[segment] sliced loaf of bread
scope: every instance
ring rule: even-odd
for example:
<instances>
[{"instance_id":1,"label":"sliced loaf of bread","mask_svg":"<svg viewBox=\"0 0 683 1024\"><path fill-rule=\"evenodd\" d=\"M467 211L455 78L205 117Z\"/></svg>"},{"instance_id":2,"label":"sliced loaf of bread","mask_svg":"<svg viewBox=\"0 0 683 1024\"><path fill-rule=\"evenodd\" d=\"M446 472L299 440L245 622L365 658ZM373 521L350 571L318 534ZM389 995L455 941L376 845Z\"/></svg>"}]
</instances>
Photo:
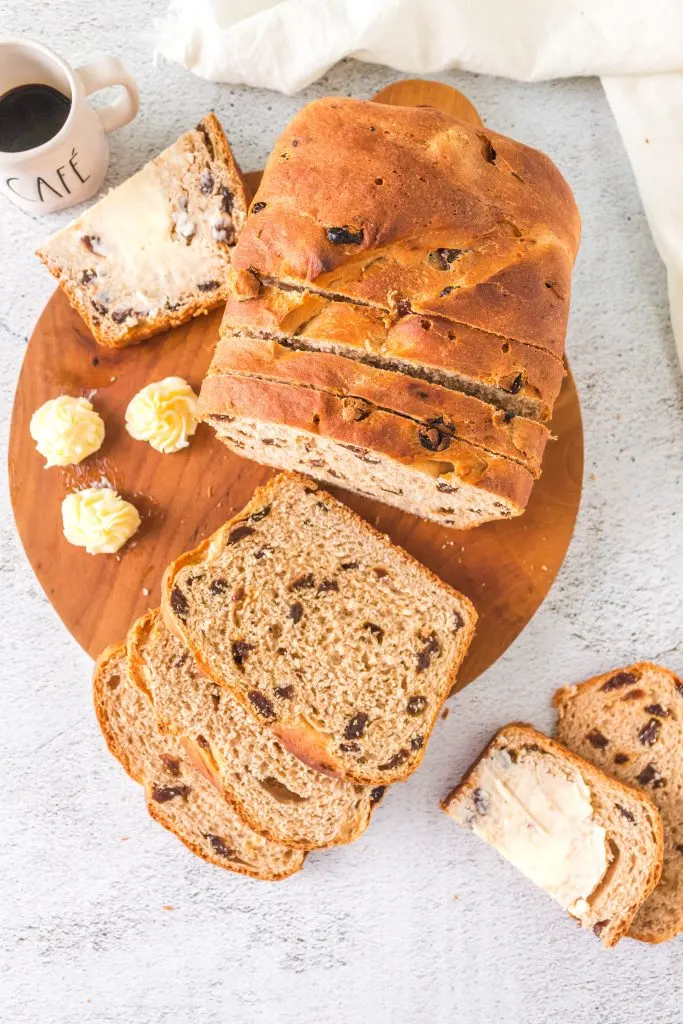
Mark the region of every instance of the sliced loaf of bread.
<instances>
[{"instance_id":1,"label":"sliced loaf of bread","mask_svg":"<svg viewBox=\"0 0 683 1024\"><path fill-rule=\"evenodd\" d=\"M331 299L309 292L263 285L248 271L236 272L231 268L231 280L220 334L240 333L274 339L298 350L330 352L358 360L383 369L397 371L478 397L514 414L541 420L549 420L565 374L561 347L557 353L433 316L408 314L396 317L371 307Z\"/></svg>"},{"instance_id":2,"label":"sliced loaf of bread","mask_svg":"<svg viewBox=\"0 0 683 1024\"><path fill-rule=\"evenodd\" d=\"M108 747L130 776L143 786L150 815L202 859L237 873L260 879L275 880L287 877L300 869L304 856L302 852L268 840L251 830L209 782L193 769L181 744L174 738L161 735L156 726L153 709L146 695L133 684L127 672L126 646L122 644L106 649L97 661L94 677L94 701L97 717Z\"/></svg>"},{"instance_id":3,"label":"sliced loaf of bread","mask_svg":"<svg viewBox=\"0 0 683 1024\"><path fill-rule=\"evenodd\" d=\"M56 278L100 345L122 348L207 311L219 304L227 294L227 275L233 248L246 216L248 198L245 184L218 119L211 113L194 128L47 241L37 253Z\"/></svg>"},{"instance_id":4,"label":"sliced loaf of bread","mask_svg":"<svg viewBox=\"0 0 683 1024\"><path fill-rule=\"evenodd\" d=\"M683 932L683 681L670 671L654 663L638 663L591 679L581 684L560 689L553 700L559 715L556 728L557 737L577 754L620 779L642 789L659 809L664 825L664 864L660 882L638 912L629 929L629 936L648 942L661 942Z\"/></svg>"},{"instance_id":5,"label":"sliced loaf of bread","mask_svg":"<svg viewBox=\"0 0 683 1024\"><path fill-rule=\"evenodd\" d=\"M500 729L443 804L443 809L459 823L486 840L522 872L554 898L585 927L600 937L604 947L612 947L627 933L636 912L658 882L661 873L663 844L661 817L652 801L635 789L616 780L527 724L513 723Z\"/></svg>"},{"instance_id":6,"label":"sliced loaf of bread","mask_svg":"<svg viewBox=\"0 0 683 1024\"><path fill-rule=\"evenodd\" d=\"M219 438L240 454L268 465L309 474L332 485L342 486L419 516L456 529L469 529L489 521L523 514L535 479L527 468L514 461L488 452L454 436L443 424L426 424L377 408L358 407L350 400L322 391L298 387L290 384L224 375L206 377L199 401L199 415L213 426Z\"/></svg>"},{"instance_id":7,"label":"sliced loaf of bread","mask_svg":"<svg viewBox=\"0 0 683 1024\"><path fill-rule=\"evenodd\" d=\"M158 611L149 612L131 628L128 638L129 669L135 682L151 694L158 727L162 732L178 735L195 764L220 789L251 828L270 839L303 849L319 848L354 841L368 826L372 805L382 794L366 787L326 777L303 763L283 747L273 731L250 715L232 695L205 675L179 639L167 629Z\"/></svg>"},{"instance_id":8,"label":"sliced loaf of bread","mask_svg":"<svg viewBox=\"0 0 683 1024\"><path fill-rule=\"evenodd\" d=\"M350 510L302 476L280 475L258 490L243 511L203 543L168 567L162 586L162 608L167 625L179 635L214 681L228 690L295 755L319 771L370 786L381 786L407 777L419 763L440 708L450 690L473 633L476 615L470 602L436 577Z\"/></svg>"},{"instance_id":9,"label":"sliced loaf of bread","mask_svg":"<svg viewBox=\"0 0 683 1024\"><path fill-rule=\"evenodd\" d=\"M535 477L539 476L544 450L549 437L549 430L539 422L507 412L475 397L394 371L381 369L331 353L294 350L273 340L224 334L217 348L208 373L209 377L241 376L256 380L275 381L326 393L340 398L348 418L361 423L374 409L401 416L428 429L435 427L446 434L483 450L487 454L504 456L524 466Z\"/></svg>"}]
</instances>

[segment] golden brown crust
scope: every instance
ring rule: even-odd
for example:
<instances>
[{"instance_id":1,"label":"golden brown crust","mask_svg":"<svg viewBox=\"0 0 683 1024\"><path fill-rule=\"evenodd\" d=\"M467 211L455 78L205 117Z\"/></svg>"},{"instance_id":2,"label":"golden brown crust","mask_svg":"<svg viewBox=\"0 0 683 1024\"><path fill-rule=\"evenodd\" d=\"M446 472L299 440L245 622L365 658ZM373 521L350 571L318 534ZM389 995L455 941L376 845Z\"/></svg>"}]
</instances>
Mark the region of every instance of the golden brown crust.
<instances>
[{"instance_id":1,"label":"golden brown crust","mask_svg":"<svg viewBox=\"0 0 683 1024\"><path fill-rule=\"evenodd\" d=\"M291 752L309 765L329 774L367 786L388 785L405 779L417 768L424 755L426 743L408 765L399 767L391 772L383 771L381 775L365 775L361 766L344 764L329 752L324 735L312 737L310 724L280 719L270 724ZM278 489L288 480L300 481L301 486L318 488L315 483L296 473L280 473L257 489L248 504L193 552L186 553L168 567L162 583L162 608L165 622L174 619L170 606L171 591L180 568L201 562L213 543L218 548L224 547L224 540L238 522L277 498ZM477 613L469 599L458 593L463 621L463 638L458 659L454 662L441 694L437 697L431 718L425 720L424 740L430 735L439 713L454 684L462 661L468 649L476 627ZM211 670L199 653L189 634L182 631L182 623L177 621L175 631L216 684L226 688L255 718L255 713L244 693L230 686L228 679ZM374 528L345 505L323 492L341 515L348 520L361 532L375 536ZM421 564L420 572L452 598L454 592L445 582ZM412 567L419 563L401 548L389 542L395 558Z\"/></svg>"},{"instance_id":2,"label":"golden brown crust","mask_svg":"<svg viewBox=\"0 0 683 1024\"><path fill-rule=\"evenodd\" d=\"M432 313L520 341L562 347L566 326L572 269L580 234L579 216L569 187L547 156L514 141L431 108L393 106L335 97L315 101L302 109L280 136L270 157L233 260L236 267L254 271L268 280L308 286L331 295L342 295L392 311L402 299L416 312Z\"/></svg>"},{"instance_id":3,"label":"golden brown crust","mask_svg":"<svg viewBox=\"0 0 683 1024\"><path fill-rule=\"evenodd\" d=\"M361 419L369 407L403 415L427 425L434 423L467 442L518 462L538 477L549 432L541 423L521 417L513 417L477 398L393 371L385 370L329 353L292 350L268 339L224 335L217 348L209 372L209 377L219 377L223 372L307 387L335 395L343 400L343 415L352 419Z\"/></svg>"},{"instance_id":4,"label":"golden brown crust","mask_svg":"<svg viewBox=\"0 0 683 1024\"><path fill-rule=\"evenodd\" d=\"M37 250L36 254L58 280L69 301L85 322L97 343L105 347L120 348L135 344L210 311L225 301L229 288L228 281L223 281L215 291L188 297L177 310L166 309L161 313L133 324L126 323L117 324L108 317L101 317L89 302L84 299L84 292L78 281L73 280L65 273L64 268L52 258L49 241ZM212 161L220 162L233 188L233 206L232 217L236 233L240 231L244 222L250 196L250 191L230 149L226 135L216 116L211 111L193 130L201 134ZM230 251L226 251L226 260L229 266Z\"/></svg>"},{"instance_id":5,"label":"golden brown crust","mask_svg":"<svg viewBox=\"0 0 683 1024\"><path fill-rule=\"evenodd\" d=\"M471 777L478 765L500 746L520 738L539 745L543 750L568 762L577 769L593 788L598 785L607 785L612 789L627 795L641 805L645 810L656 841L657 851L649 876L637 903L624 918L619 929L612 931L609 937L603 936L602 943L604 948L611 948L626 934L637 911L656 886L661 875L663 859L663 828L659 812L653 802L639 790L609 775L577 755L557 741L547 736L527 723L514 721L500 728L464 773L460 781L441 802L442 809L447 812L451 803L459 798L471 785Z\"/></svg>"},{"instance_id":6,"label":"golden brown crust","mask_svg":"<svg viewBox=\"0 0 683 1024\"><path fill-rule=\"evenodd\" d=\"M202 386L199 404L199 417L211 422L220 421L220 417L243 416L307 431L359 449L377 452L406 466L446 480L450 477L463 481L509 503L510 514L521 514L525 509L533 483L533 477L526 468L511 460L488 453L446 433L438 435L438 450L430 450L423 425L392 413L375 410L359 421L346 419L343 400L327 393L284 384L222 374L218 377L207 377Z\"/></svg>"}]
</instances>

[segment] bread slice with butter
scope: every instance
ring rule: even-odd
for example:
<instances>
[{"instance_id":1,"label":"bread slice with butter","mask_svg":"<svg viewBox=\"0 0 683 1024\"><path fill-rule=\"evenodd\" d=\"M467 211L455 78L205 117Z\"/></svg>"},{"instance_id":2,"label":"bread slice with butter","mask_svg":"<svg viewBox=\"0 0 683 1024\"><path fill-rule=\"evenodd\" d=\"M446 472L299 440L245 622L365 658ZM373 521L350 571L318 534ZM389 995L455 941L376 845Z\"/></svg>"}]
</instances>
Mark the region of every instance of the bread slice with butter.
<instances>
[{"instance_id":1,"label":"bread slice with butter","mask_svg":"<svg viewBox=\"0 0 683 1024\"><path fill-rule=\"evenodd\" d=\"M36 252L57 280L99 344L116 348L130 345L212 309L225 300L231 253L246 216L248 197L245 184L218 119L211 113L153 160L44 243Z\"/></svg>"},{"instance_id":2,"label":"bread slice with butter","mask_svg":"<svg viewBox=\"0 0 683 1024\"><path fill-rule=\"evenodd\" d=\"M623 781L642 788L659 808L664 826L664 864L660 883L638 912L629 931L629 937L652 943L664 942L683 931L683 681L669 670L653 663L639 663L592 678L579 685L562 688L555 693L554 704L559 713L556 736L575 752Z\"/></svg>"},{"instance_id":3,"label":"bread slice with butter","mask_svg":"<svg viewBox=\"0 0 683 1024\"><path fill-rule=\"evenodd\" d=\"M441 806L452 818L484 839L587 928L599 936L605 949L614 946L628 931L635 914L660 879L663 853L662 821L655 805L639 791L616 780L530 726L522 723L512 723L500 729Z\"/></svg>"}]
</instances>

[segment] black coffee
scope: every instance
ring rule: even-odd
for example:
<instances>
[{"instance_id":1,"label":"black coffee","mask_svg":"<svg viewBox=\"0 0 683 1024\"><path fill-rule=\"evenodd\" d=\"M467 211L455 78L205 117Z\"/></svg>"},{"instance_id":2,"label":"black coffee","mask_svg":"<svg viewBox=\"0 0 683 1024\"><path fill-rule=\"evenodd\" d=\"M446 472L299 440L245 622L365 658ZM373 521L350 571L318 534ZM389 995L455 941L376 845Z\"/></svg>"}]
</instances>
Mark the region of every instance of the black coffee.
<instances>
[{"instance_id":1,"label":"black coffee","mask_svg":"<svg viewBox=\"0 0 683 1024\"><path fill-rule=\"evenodd\" d=\"M54 137L64 125L70 112L71 100L53 87L42 84L27 84L15 88L4 94L0 99L0 151L9 152L20 152L40 146Z\"/></svg>"}]
</instances>

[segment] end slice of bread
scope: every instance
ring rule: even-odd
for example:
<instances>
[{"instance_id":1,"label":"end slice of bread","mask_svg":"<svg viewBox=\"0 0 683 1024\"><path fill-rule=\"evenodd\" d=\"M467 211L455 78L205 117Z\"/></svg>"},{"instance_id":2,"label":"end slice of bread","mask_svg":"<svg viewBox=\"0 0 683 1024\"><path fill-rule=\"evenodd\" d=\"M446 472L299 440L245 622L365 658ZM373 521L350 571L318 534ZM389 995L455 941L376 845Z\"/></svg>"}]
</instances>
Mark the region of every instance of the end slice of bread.
<instances>
[{"instance_id":1,"label":"end slice of bread","mask_svg":"<svg viewBox=\"0 0 683 1024\"><path fill-rule=\"evenodd\" d=\"M656 664L643 662L597 676L579 685L562 688L555 694L554 703L559 715L556 727L557 737L577 754L620 779L642 789L659 809L664 825L664 864L660 882L638 912L629 930L629 937L652 943L662 942L683 932L683 681L671 671Z\"/></svg>"},{"instance_id":2,"label":"end slice of bread","mask_svg":"<svg viewBox=\"0 0 683 1024\"><path fill-rule=\"evenodd\" d=\"M169 629L178 634L213 680L228 690L295 755L319 771L369 786L383 786L407 777L418 765L440 708L452 686L474 630L476 614L469 600L453 590L346 507L302 476L280 475L258 490L243 511L193 551L182 556L167 569L162 586L162 610Z\"/></svg>"},{"instance_id":3,"label":"end slice of bread","mask_svg":"<svg viewBox=\"0 0 683 1024\"><path fill-rule=\"evenodd\" d=\"M128 665L133 680L151 695L159 731L179 736L194 762L234 806L241 817L259 834L294 847L310 850L354 841L369 824L371 810L380 795L369 788L330 778L312 769L286 750L271 729L257 721L231 694L202 673L193 656L167 628L157 610L144 615L130 630L128 638Z\"/></svg>"},{"instance_id":4,"label":"end slice of bread","mask_svg":"<svg viewBox=\"0 0 683 1024\"><path fill-rule=\"evenodd\" d=\"M126 646L122 644L108 648L98 659L94 675L94 700L97 717L108 747L130 776L143 786L150 815L172 833L194 853L206 861L238 873L265 880L277 880L290 876L302 867L304 854L281 844L270 842L250 829L233 809L203 777L193 769L180 743L158 733L150 700L133 683L127 673Z\"/></svg>"},{"instance_id":5,"label":"end slice of bread","mask_svg":"<svg viewBox=\"0 0 683 1024\"><path fill-rule=\"evenodd\" d=\"M490 843L517 868L559 902L580 923L600 937L604 948L612 947L626 934L636 913L656 885L661 874L663 843L661 818L654 804L637 790L614 779L527 724L512 723L500 729L442 806L451 817Z\"/></svg>"},{"instance_id":6,"label":"end slice of bread","mask_svg":"<svg viewBox=\"0 0 683 1024\"><path fill-rule=\"evenodd\" d=\"M225 134L215 114L209 114L194 128L44 243L36 252L56 278L100 345L122 348L208 311L225 299L231 254L246 216L248 196L243 177L231 153Z\"/></svg>"}]
</instances>

